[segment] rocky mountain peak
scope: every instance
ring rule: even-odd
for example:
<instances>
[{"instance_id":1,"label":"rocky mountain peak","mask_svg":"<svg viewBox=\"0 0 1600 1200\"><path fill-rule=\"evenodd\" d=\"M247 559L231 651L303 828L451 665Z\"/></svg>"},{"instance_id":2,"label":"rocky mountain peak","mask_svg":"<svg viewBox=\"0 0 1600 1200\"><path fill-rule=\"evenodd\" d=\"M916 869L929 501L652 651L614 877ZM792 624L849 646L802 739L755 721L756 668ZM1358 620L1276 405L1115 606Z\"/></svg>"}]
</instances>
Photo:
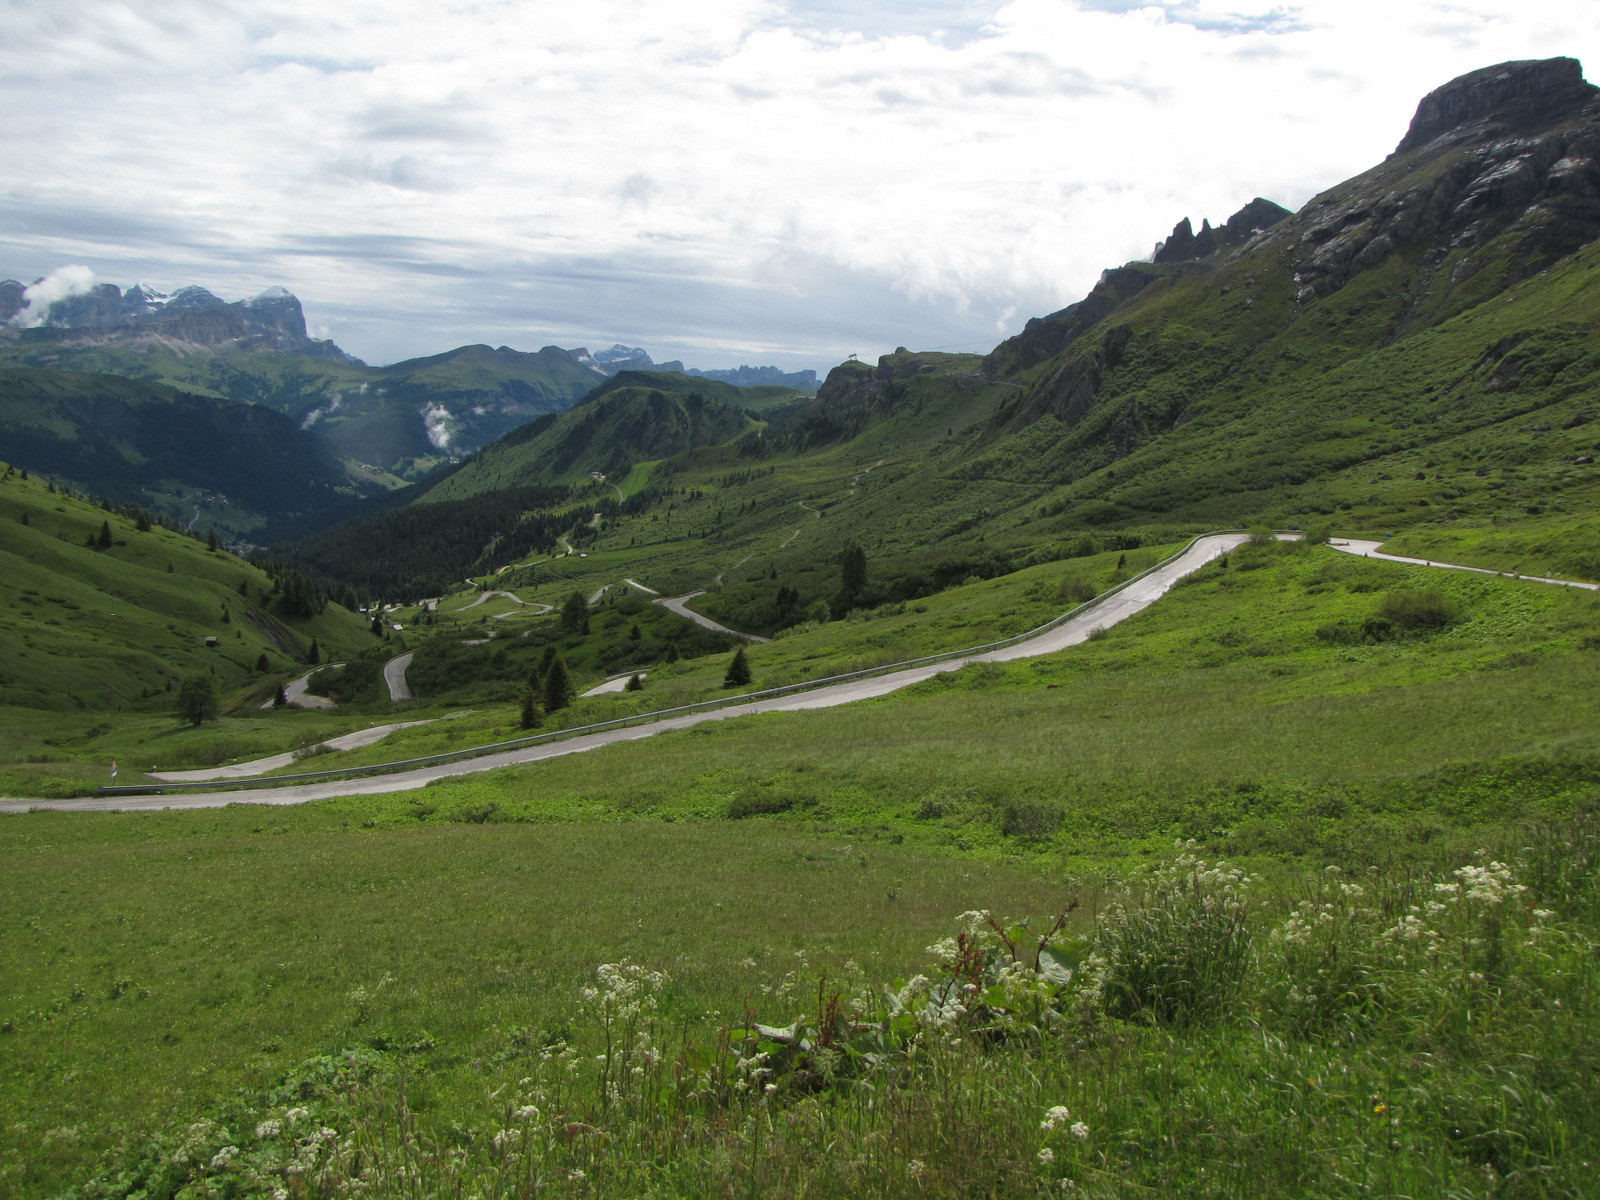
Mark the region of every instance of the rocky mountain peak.
<instances>
[{"instance_id":1,"label":"rocky mountain peak","mask_svg":"<svg viewBox=\"0 0 1600 1200\"><path fill-rule=\"evenodd\" d=\"M1404 154L1457 128L1493 117L1516 126L1542 124L1578 110L1595 97L1600 90L1584 80L1580 63L1574 58L1559 57L1550 59L1513 61L1483 68L1461 76L1427 94L1419 104L1408 131L1394 153Z\"/></svg>"}]
</instances>

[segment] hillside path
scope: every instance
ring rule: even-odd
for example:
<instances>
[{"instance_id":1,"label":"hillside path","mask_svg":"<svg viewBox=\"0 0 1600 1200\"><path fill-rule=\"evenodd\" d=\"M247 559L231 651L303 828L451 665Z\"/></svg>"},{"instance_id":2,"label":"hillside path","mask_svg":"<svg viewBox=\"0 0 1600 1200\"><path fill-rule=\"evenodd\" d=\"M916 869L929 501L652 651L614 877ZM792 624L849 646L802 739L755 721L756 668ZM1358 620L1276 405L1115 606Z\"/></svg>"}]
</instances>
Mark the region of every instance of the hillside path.
<instances>
[{"instance_id":1,"label":"hillside path","mask_svg":"<svg viewBox=\"0 0 1600 1200\"><path fill-rule=\"evenodd\" d=\"M762 713L821 709L881 696L973 662L1002 661L1055 652L1086 641L1094 629L1118 623L1158 600L1175 582L1246 541L1248 534L1216 534L1198 539L1186 551L1092 609L1018 645L996 651L950 659L823 687L812 691L663 719L647 725L608 730L462 761L440 764L383 776L301 784L261 791L250 789L172 795L83 797L59 800L0 799L0 811L25 811L31 808L97 811L182 809L216 807L232 803L284 805L345 796L386 794L417 789L440 779L545 760L621 742L638 741L669 730L686 728L708 721Z\"/></svg>"},{"instance_id":2,"label":"hillside path","mask_svg":"<svg viewBox=\"0 0 1600 1200\"><path fill-rule=\"evenodd\" d=\"M730 629L686 607L687 602L707 593L703 589L680 597L656 599L653 603L661 605L707 629L758 643L768 643L771 639Z\"/></svg>"},{"instance_id":3,"label":"hillside path","mask_svg":"<svg viewBox=\"0 0 1600 1200\"><path fill-rule=\"evenodd\" d=\"M1379 551L1383 543L1378 541L1340 538L1329 540L1329 547L1359 556L1412 565L1417 565L1491 575L1527 581L1592 590L1600 590L1600 584L1521 574L1388 554Z\"/></svg>"},{"instance_id":4,"label":"hillside path","mask_svg":"<svg viewBox=\"0 0 1600 1200\"><path fill-rule=\"evenodd\" d=\"M287 705L305 708L328 708L334 706L332 701L325 697L306 693L306 686L311 676L323 667L319 666L284 686ZM260 705L260 709L268 709L274 706L275 697L269 699ZM325 664L335 668L346 665L342 663Z\"/></svg>"},{"instance_id":5,"label":"hillside path","mask_svg":"<svg viewBox=\"0 0 1600 1200\"><path fill-rule=\"evenodd\" d=\"M148 773L151 779L166 782L207 782L256 776L290 765L296 761L296 752L287 752L218 768ZM400 729L430 723L432 719L379 725L326 740L306 749L326 747L331 750L346 750L362 748L374 744Z\"/></svg>"},{"instance_id":6,"label":"hillside path","mask_svg":"<svg viewBox=\"0 0 1600 1200\"><path fill-rule=\"evenodd\" d=\"M627 673L612 677L580 694L580 698L586 698L599 695L625 692L627 684L634 675L638 675L642 679L647 677L650 672L641 670Z\"/></svg>"},{"instance_id":7,"label":"hillside path","mask_svg":"<svg viewBox=\"0 0 1600 1200\"><path fill-rule=\"evenodd\" d=\"M383 674L388 689L391 702L397 702L413 699L413 694L406 678L406 671L410 664L415 652L409 651L391 659L385 664Z\"/></svg>"},{"instance_id":8,"label":"hillside path","mask_svg":"<svg viewBox=\"0 0 1600 1200\"><path fill-rule=\"evenodd\" d=\"M753 714L827 708L884 695L974 662L1000 662L1053 653L1085 642L1096 629L1117 624L1159 600L1178 581L1248 540L1247 533L1225 533L1200 537L1183 552L1099 604L1026 641L998 650L925 664L790 695L671 717L646 725L602 731L520 749L383 776L310 783L262 791L247 789L171 795L84 797L58 800L0 799L0 812L22 812L34 809L85 811L127 811L218 807L232 803L284 805L345 796L386 794L418 789L439 779L537 762L621 742L641 740L666 731ZM1357 542L1341 538L1334 548L1357 554L1372 553ZM1420 564L1451 569L1456 565L1421 560ZM1412 564L1418 560L1381 556ZM679 604L693 596L674 598Z\"/></svg>"}]
</instances>

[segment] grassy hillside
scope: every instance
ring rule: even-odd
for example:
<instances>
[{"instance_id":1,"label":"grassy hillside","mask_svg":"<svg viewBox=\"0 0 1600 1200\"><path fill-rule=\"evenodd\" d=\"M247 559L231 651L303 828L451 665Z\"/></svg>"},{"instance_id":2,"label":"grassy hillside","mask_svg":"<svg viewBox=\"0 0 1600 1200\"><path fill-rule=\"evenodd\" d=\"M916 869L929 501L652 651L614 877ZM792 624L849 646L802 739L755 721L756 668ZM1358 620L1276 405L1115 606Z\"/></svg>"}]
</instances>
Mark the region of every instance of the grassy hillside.
<instances>
[{"instance_id":1,"label":"grassy hillside","mask_svg":"<svg viewBox=\"0 0 1600 1200\"><path fill-rule=\"evenodd\" d=\"M17 364L110 375L171 386L189 393L262 405L320 433L341 459L405 479L416 479L440 461L472 451L541 413L561 411L594 386L598 376L556 346L529 353L477 345L381 367L232 344L174 349L146 339L120 345L116 340L75 338L62 331L48 331L52 338L0 341L0 360Z\"/></svg>"},{"instance_id":2,"label":"grassy hillside","mask_svg":"<svg viewBox=\"0 0 1600 1200\"><path fill-rule=\"evenodd\" d=\"M357 492L357 487L321 439L300 429L296 423L270 410L202 397L112 376L23 368L0 368L0 436L13 462L120 501L131 501L185 523L199 520L231 535L273 520L321 510Z\"/></svg>"},{"instance_id":3,"label":"grassy hillside","mask_svg":"<svg viewBox=\"0 0 1600 1200\"><path fill-rule=\"evenodd\" d=\"M619 483L636 462L667 458L696 448L721 444L754 427L742 407L743 390L727 384L670 373L621 371L565 413L524 425L487 448L428 492L423 501L456 500L477 494L532 484L571 483L594 475L615 476Z\"/></svg>"},{"instance_id":4,"label":"grassy hillside","mask_svg":"<svg viewBox=\"0 0 1600 1200\"><path fill-rule=\"evenodd\" d=\"M29 1118L6 1128L8 1187L36 1195L84 1178L127 1130L129 1167L146 1160L148 1132L174 1137L206 1116L255 1156L259 1125L296 1103L385 1156L399 1074L425 1146L460 1137L475 1182L514 1165L482 1148L506 1122L502 1084L539 1110L531 1128L578 1119L608 1135L570 1161L562 1139L556 1187L575 1188L570 1169L611 1179L719 1180L717 1123L773 1118L759 1145L737 1134L746 1172L811 1176L796 1123L823 1121L899 1139L879 1172L893 1195L916 1190L910 1160L947 1179L974 1158L1021 1195L1037 1176L1044 1110L1064 1102L1090 1136L1058 1143L1051 1172L1205 1195L1216 1172L1272 1195L1374 1162L1413 1191L1534 1165L1565 1179L1587 1151L1583 1030L1597 999L1592 971L1562 949L1591 929L1591 874L1550 848L1591 845L1593 833L1558 824L1600 787L1594 597L1507 580L1444 575L1311 549L1244 549L1104 638L1046 660L971 670L850 709L737 720L401 795L298 807L116 816L33 814L4 823L9 905L23 918L4 976L14 1071L2 1086L29 1098ZM925 950L963 909L1052 915L1077 899L1061 954L1081 956L1125 879L1131 908L1157 904L1145 867L1166 865L1174 836L1206 855L1243 855L1250 874L1249 963L1236 984L1208 974L1203 1011L1096 1009L1091 1020L1062 999L1037 1036L928 1035L920 1071L881 1067L816 1089L779 1070L768 1110L731 1095L689 1102L671 1148L643 1154L635 1100L608 1109L564 1063L605 1053L602 1030L579 996L599 964L626 959L672 975L656 997L672 1057L699 1072L723 1028L737 1041L747 1007L777 1029L839 989L865 1000L931 969ZM1548 917L1548 963L1525 940L1528 904L1507 908L1495 992L1454 992L1418 962L1370 958L1414 898L1482 849L1508 862ZM1299 905L1323 902L1329 864L1372 901L1328 952L1354 955L1369 1002L1318 1010L1304 1023L1284 997L1326 962L1285 960L1279 931ZM1382 614L1387 596L1439 588L1459 605L1453 624L1366 641L1319 634ZM944 1075L988 1097L953 1157L931 1149ZM353 1048L370 1091L300 1085L308 1057ZM1264 1132L1304 1118L1316 1157L1260 1150ZM1544 1100L1507 1102L1497 1081L1533 1055ZM1376 1105L1399 1109L1410 1153L1386 1158L1390 1124L1371 1125ZM1155 1153L1173 1123L1216 1128L1193 1149ZM1449 955L1482 932L1447 928ZM1502 1148L1485 1132L1510 1126L1519 1139ZM107 892L71 886L91 869ZM1075 563L1030 569L1041 583ZM1293 1069L1296 1089L1262 1086Z\"/></svg>"},{"instance_id":5,"label":"grassy hillside","mask_svg":"<svg viewBox=\"0 0 1600 1200\"><path fill-rule=\"evenodd\" d=\"M277 684L301 672L313 637L328 655L355 653L373 640L361 620L333 604L311 619L286 615L273 596L274 582L263 571L205 543L157 525L142 531L134 519L49 489L45 482L10 472L0 485L0 698L6 731L0 787L9 792L75 786L88 778L105 779L97 740L130 725L169 736L178 734L173 692L181 681L203 673L213 678L226 709L249 709L272 696ZM98 544L103 526L110 527L112 546ZM58 749L51 742L62 737L72 745ZM218 647L207 648L206 637L217 637ZM269 670L256 669L264 653Z\"/></svg>"}]
</instances>

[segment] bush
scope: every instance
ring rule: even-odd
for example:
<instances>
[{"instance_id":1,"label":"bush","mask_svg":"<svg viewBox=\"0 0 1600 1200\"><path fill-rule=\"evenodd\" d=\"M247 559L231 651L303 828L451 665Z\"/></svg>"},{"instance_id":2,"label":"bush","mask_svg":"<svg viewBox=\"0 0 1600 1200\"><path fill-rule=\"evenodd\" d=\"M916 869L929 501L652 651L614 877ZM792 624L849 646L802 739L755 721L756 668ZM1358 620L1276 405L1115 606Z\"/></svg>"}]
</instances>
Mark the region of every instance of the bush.
<instances>
[{"instance_id":1,"label":"bush","mask_svg":"<svg viewBox=\"0 0 1600 1200\"><path fill-rule=\"evenodd\" d=\"M1390 592L1385 595L1379 607L1379 617L1404 631L1423 632L1446 628L1461 618L1461 607L1455 599L1435 591L1418 590Z\"/></svg>"},{"instance_id":2,"label":"bush","mask_svg":"<svg viewBox=\"0 0 1600 1200\"><path fill-rule=\"evenodd\" d=\"M1171 1026L1190 1026L1221 1017L1231 1005L1250 963L1250 938L1246 923L1247 907L1242 891L1249 877L1223 864L1210 865L1186 851L1169 867L1155 874L1141 902L1128 901L1112 909L1099 932L1092 961L1091 987L1107 1014L1127 1020Z\"/></svg>"},{"instance_id":3,"label":"bush","mask_svg":"<svg viewBox=\"0 0 1600 1200\"><path fill-rule=\"evenodd\" d=\"M739 795L730 800L727 811L728 819L735 820L764 815L775 815L790 811L801 802L795 795L760 790Z\"/></svg>"},{"instance_id":4,"label":"bush","mask_svg":"<svg viewBox=\"0 0 1600 1200\"><path fill-rule=\"evenodd\" d=\"M1063 580L1056 593L1057 602L1071 602L1075 604L1081 604L1093 599L1097 593L1093 585L1088 580L1067 578Z\"/></svg>"}]
</instances>

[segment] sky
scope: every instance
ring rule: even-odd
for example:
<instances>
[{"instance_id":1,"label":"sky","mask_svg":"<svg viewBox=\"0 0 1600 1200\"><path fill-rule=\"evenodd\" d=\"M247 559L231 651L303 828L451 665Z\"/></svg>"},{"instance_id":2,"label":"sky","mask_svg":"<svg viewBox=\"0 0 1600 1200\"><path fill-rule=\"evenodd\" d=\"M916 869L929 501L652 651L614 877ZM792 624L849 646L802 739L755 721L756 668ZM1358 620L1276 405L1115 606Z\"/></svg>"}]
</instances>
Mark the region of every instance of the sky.
<instances>
[{"instance_id":1,"label":"sky","mask_svg":"<svg viewBox=\"0 0 1600 1200\"><path fill-rule=\"evenodd\" d=\"M169 290L197 283L232 301L278 284L300 296L312 331L377 364L479 342L518 348L632 345L706 369L747 364L824 370L852 352L869 359L896 347L985 351L1035 317L1082 298L1104 268L1146 256L1181 216L1219 222L1258 194L1295 209L1322 189L1377 163L1399 142L1421 95L1461 73L1507 59L1573 55L1600 79L1600 5L1590 0L1050 0L845 3L841 0L654 0L650 3L483 0L0 0L0 156L0 274L66 291L99 281Z\"/></svg>"}]
</instances>

